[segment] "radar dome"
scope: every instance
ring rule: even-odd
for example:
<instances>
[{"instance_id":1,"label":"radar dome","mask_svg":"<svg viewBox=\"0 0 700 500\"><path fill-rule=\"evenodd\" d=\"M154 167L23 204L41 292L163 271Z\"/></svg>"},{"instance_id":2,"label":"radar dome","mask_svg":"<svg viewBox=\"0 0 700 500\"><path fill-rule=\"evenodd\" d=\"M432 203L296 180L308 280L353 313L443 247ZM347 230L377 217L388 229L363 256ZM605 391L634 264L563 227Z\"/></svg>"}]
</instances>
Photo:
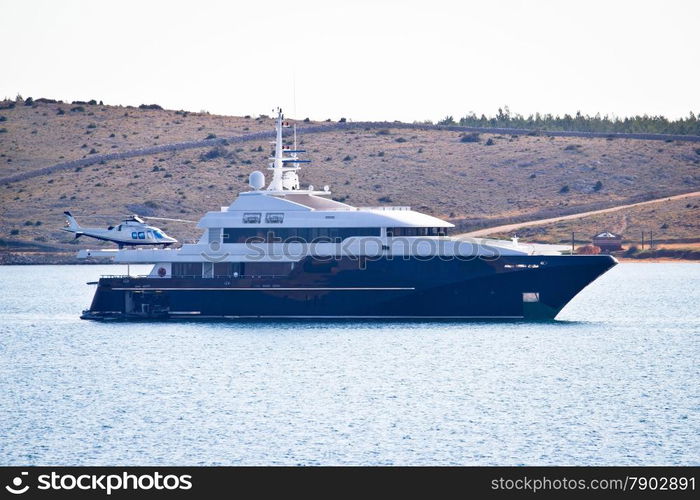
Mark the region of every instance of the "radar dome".
<instances>
[{"instance_id":1,"label":"radar dome","mask_svg":"<svg viewBox=\"0 0 700 500\"><path fill-rule=\"evenodd\" d=\"M263 173L259 171L255 171L250 174L249 179L249 184L253 189L258 190L262 189L265 185L265 177Z\"/></svg>"}]
</instances>

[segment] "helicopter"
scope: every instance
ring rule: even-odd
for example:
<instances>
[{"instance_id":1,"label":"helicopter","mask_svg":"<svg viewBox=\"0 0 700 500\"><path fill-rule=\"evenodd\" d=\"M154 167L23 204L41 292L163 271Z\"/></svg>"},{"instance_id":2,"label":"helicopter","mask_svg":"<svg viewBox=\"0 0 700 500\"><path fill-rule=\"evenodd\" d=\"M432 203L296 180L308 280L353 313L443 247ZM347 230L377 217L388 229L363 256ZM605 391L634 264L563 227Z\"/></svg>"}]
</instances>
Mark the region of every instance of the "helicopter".
<instances>
[{"instance_id":1,"label":"helicopter","mask_svg":"<svg viewBox=\"0 0 700 500\"><path fill-rule=\"evenodd\" d=\"M117 243L120 249L125 246L148 245L163 245L164 248L178 242L175 238L170 237L158 228L147 224L143 219L150 219L183 222L193 222L188 220L151 217L140 217L134 214L123 219L119 225L106 228L91 228L80 226L71 213L67 210L64 214L66 218L66 226L60 229L75 234L75 238L85 236L101 240Z\"/></svg>"}]
</instances>

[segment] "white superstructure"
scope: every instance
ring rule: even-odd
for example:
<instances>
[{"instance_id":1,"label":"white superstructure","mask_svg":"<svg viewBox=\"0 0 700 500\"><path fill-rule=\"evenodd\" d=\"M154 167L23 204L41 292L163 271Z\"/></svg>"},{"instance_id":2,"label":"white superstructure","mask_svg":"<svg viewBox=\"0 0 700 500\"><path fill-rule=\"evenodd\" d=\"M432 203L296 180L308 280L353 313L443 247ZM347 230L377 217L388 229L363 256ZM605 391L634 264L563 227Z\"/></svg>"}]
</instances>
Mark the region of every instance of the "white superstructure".
<instances>
[{"instance_id":1,"label":"white superstructure","mask_svg":"<svg viewBox=\"0 0 700 500\"><path fill-rule=\"evenodd\" d=\"M203 262L211 264L227 262L297 262L308 255L342 256L348 255L378 258L385 255L458 256L536 255L559 254L560 247L526 244L510 241L450 238L446 232L455 225L432 216L414 211L407 207L356 207L330 199L329 186L317 191L312 185L302 190L298 175L302 161L298 155L304 151L298 149L284 146L283 130L287 125L280 109L276 121L276 138L268 169L273 177L265 187L265 175L254 171L250 176L251 191L243 192L228 206L207 213L197 224L204 231L198 242L175 249L127 249L115 251L81 251L79 257L110 257L117 263L154 263L152 276L170 277L173 263Z\"/></svg>"}]
</instances>

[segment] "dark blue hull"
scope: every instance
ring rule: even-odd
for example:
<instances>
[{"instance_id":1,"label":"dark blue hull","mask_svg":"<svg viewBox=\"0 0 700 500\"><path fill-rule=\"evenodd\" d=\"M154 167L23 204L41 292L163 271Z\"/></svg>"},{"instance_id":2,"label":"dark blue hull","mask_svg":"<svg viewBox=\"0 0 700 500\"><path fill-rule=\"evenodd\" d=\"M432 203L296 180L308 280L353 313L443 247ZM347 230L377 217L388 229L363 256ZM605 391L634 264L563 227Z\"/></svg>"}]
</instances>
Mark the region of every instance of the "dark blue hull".
<instances>
[{"instance_id":1,"label":"dark blue hull","mask_svg":"<svg viewBox=\"0 0 700 500\"><path fill-rule=\"evenodd\" d=\"M552 319L583 288L617 263L611 256L592 256L524 256L500 257L493 260L395 259L359 261L344 258L323 262L307 260L299 264L287 277L158 278L112 277L101 278L90 309L83 314L84 319L122 319L319 318L353 318L537 319Z\"/></svg>"}]
</instances>

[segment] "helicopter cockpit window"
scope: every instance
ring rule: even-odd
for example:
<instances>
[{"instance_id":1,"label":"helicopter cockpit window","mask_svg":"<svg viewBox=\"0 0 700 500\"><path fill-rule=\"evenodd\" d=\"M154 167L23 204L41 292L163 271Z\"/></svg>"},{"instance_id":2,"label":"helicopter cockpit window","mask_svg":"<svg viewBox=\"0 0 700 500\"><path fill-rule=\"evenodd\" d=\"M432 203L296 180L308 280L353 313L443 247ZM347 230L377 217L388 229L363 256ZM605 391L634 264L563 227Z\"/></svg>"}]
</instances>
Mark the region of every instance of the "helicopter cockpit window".
<instances>
[{"instance_id":1,"label":"helicopter cockpit window","mask_svg":"<svg viewBox=\"0 0 700 500\"><path fill-rule=\"evenodd\" d=\"M137 232L133 232L131 233L132 239L137 239L138 237Z\"/></svg>"},{"instance_id":2,"label":"helicopter cockpit window","mask_svg":"<svg viewBox=\"0 0 700 500\"><path fill-rule=\"evenodd\" d=\"M143 232L138 232L138 238L141 239L145 239L145 233Z\"/></svg>"}]
</instances>

